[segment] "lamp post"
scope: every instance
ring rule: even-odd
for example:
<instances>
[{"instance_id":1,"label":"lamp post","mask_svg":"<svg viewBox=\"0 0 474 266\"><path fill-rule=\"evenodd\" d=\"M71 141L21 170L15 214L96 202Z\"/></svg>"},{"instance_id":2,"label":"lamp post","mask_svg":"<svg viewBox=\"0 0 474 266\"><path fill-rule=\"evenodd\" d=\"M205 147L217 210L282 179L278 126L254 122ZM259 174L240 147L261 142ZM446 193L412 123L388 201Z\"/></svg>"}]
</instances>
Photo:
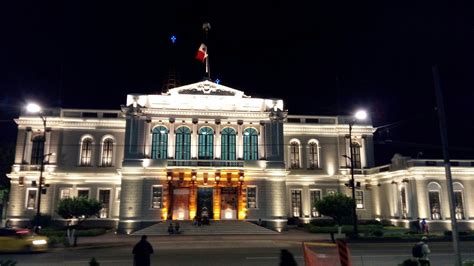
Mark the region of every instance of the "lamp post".
<instances>
[{"instance_id":1,"label":"lamp post","mask_svg":"<svg viewBox=\"0 0 474 266\"><path fill-rule=\"evenodd\" d=\"M26 106L26 110L30 113L36 113L41 119L43 123L42 142L42 153L40 157L40 167L39 180L38 189L37 204L35 220L35 232L39 231L40 224L40 220L41 212L40 214L41 202L41 197L43 190L43 176L45 160L46 157L53 155L52 153L44 154L45 147L46 135L46 117L42 111L42 108L38 105L34 103L31 103Z\"/></svg>"},{"instance_id":2,"label":"lamp post","mask_svg":"<svg viewBox=\"0 0 474 266\"><path fill-rule=\"evenodd\" d=\"M348 158L350 161L351 177L351 181L349 185L352 189L352 197L354 202L353 207L352 214L353 212L353 233L354 237L358 238L358 231L356 207L355 187L354 168L354 164L352 134L352 128L356 121L359 120L364 120L368 117L366 111L360 110L355 113L355 114L352 118L349 123L349 140L350 156L345 155L344 157Z\"/></svg>"}]
</instances>

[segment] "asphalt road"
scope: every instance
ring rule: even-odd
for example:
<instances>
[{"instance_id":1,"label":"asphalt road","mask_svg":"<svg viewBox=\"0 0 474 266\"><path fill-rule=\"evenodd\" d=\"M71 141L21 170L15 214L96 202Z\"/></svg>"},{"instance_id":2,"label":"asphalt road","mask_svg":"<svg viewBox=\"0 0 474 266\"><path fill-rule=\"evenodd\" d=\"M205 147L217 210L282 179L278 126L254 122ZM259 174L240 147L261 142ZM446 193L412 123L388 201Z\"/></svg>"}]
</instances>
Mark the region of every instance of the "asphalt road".
<instances>
[{"instance_id":1,"label":"asphalt road","mask_svg":"<svg viewBox=\"0 0 474 266\"><path fill-rule=\"evenodd\" d=\"M304 265L301 244L297 242L287 241L273 241L253 243L248 241L244 242L240 241L227 245L207 243L186 243L176 246L169 246L165 243L152 243L155 249L155 253L152 257L152 265L256 265L260 266L271 265L279 265L279 257L281 249L288 249L294 256L299 265ZM95 257L102 266L109 266L132 265L131 245L114 247L67 249L57 249L43 254L0 254L0 258L10 258L18 262L17 266L28 265L87 265L90 258ZM372 243L370 244L350 244L354 265L371 265L375 266L386 265L396 265L410 256L412 243ZM430 243L432 251L431 260L433 265L453 265L453 257L450 242ZM462 242L463 259L474 259L474 242Z\"/></svg>"}]
</instances>

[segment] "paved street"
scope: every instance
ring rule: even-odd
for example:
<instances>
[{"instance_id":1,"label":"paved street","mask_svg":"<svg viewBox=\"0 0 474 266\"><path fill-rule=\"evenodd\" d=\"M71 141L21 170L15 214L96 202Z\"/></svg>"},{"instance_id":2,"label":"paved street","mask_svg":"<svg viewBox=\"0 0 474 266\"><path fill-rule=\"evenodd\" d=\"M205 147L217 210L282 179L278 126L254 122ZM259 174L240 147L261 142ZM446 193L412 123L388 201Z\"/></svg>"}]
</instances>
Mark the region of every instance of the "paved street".
<instances>
[{"instance_id":1,"label":"paved street","mask_svg":"<svg viewBox=\"0 0 474 266\"><path fill-rule=\"evenodd\" d=\"M288 249L295 257L299 265L304 265L301 246L299 241L271 240L251 240L247 241L237 240L189 241L189 240L165 242L152 238L152 243L155 249L155 253L152 258L154 265L275 265L279 265L279 254L281 249ZM44 254L1 254L0 257L5 258L7 257L18 261L18 266L25 265L87 265L91 257L95 257L103 265L132 265L131 251L133 243L118 243L112 247L94 247L71 249L56 249ZM396 265L410 256L412 243L372 243L370 244L350 244L353 257L354 265ZM432 265L452 265L452 258L451 243L444 242L440 243L430 243L433 253L431 257ZM462 242L462 249L465 259L469 258L474 259L474 242Z\"/></svg>"}]
</instances>

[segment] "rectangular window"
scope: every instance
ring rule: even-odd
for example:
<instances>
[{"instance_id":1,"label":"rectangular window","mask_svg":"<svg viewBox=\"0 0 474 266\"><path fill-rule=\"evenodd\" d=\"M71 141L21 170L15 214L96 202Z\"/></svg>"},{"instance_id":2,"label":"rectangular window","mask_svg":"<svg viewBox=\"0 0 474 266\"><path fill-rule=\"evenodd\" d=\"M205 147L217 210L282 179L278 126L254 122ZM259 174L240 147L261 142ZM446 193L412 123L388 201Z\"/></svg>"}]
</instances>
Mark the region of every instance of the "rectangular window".
<instances>
[{"instance_id":1,"label":"rectangular window","mask_svg":"<svg viewBox=\"0 0 474 266\"><path fill-rule=\"evenodd\" d=\"M255 186L248 186L247 189L247 208L249 209L253 209L258 208L257 201L257 187Z\"/></svg>"},{"instance_id":2,"label":"rectangular window","mask_svg":"<svg viewBox=\"0 0 474 266\"><path fill-rule=\"evenodd\" d=\"M99 201L102 205L103 208L101 210L99 214L99 218L107 218L109 217L110 201L110 189L99 189Z\"/></svg>"},{"instance_id":3,"label":"rectangular window","mask_svg":"<svg viewBox=\"0 0 474 266\"><path fill-rule=\"evenodd\" d=\"M317 210L315 205L316 201L321 200L321 190L310 190L310 195L311 213L311 217L318 217L322 216L320 214Z\"/></svg>"},{"instance_id":4,"label":"rectangular window","mask_svg":"<svg viewBox=\"0 0 474 266\"><path fill-rule=\"evenodd\" d=\"M431 218L433 220L440 220L441 218L440 199L439 191L429 191L429 203Z\"/></svg>"},{"instance_id":5,"label":"rectangular window","mask_svg":"<svg viewBox=\"0 0 474 266\"><path fill-rule=\"evenodd\" d=\"M77 197L89 198L89 189L87 188L78 188L77 191Z\"/></svg>"},{"instance_id":6,"label":"rectangular window","mask_svg":"<svg viewBox=\"0 0 474 266\"><path fill-rule=\"evenodd\" d=\"M27 190L25 203L25 207L28 209L35 209L37 204L37 189L35 188L28 188Z\"/></svg>"},{"instance_id":7,"label":"rectangular window","mask_svg":"<svg viewBox=\"0 0 474 266\"><path fill-rule=\"evenodd\" d=\"M163 187L161 186L152 186L152 195L151 208L155 209L159 209L162 208L163 198L162 199L163 193Z\"/></svg>"},{"instance_id":8,"label":"rectangular window","mask_svg":"<svg viewBox=\"0 0 474 266\"><path fill-rule=\"evenodd\" d=\"M72 197L71 196L71 189L69 188L65 188L67 189L61 189L60 194L60 199L64 199Z\"/></svg>"},{"instance_id":9,"label":"rectangular window","mask_svg":"<svg viewBox=\"0 0 474 266\"><path fill-rule=\"evenodd\" d=\"M291 196L292 212L292 216L295 217L301 217L302 215L302 213L301 190L291 190Z\"/></svg>"},{"instance_id":10,"label":"rectangular window","mask_svg":"<svg viewBox=\"0 0 474 266\"><path fill-rule=\"evenodd\" d=\"M402 187L400 191L401 209L401 213L402 217L400 218L406 219L408 215L408 209L407 198L406 191L405 187Z\"/></svg>"},{"instance_id":11,"label":"rectangular window","mask_svg":"<svg viewBox=\"0 0 474 266\"><path fill-rule=\"evenodd\" d=\"M359 209L364 209L364 195L363 191L359 190L356 190L355 193L356 208Z\"/></svg>"}]
</instances>

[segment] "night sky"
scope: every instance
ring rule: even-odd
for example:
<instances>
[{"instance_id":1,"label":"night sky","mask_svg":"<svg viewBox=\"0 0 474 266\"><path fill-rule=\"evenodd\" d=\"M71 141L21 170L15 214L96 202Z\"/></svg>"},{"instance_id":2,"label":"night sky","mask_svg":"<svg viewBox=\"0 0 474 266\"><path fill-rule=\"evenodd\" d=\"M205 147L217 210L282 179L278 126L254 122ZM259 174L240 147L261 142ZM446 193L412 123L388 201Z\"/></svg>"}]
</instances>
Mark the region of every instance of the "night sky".
<instances>
[{"instance_id":1,"label":"night sky","mask_svg":"<svg viewBox=\"0 0 474 266\"><path fill-rule=\"evenodd\" d=\"M381 127L375 134L377 164L387 163L395 152L418 158L442 158L431 66L439 64L447 114L450 151L453 158L474 158L474 120L472 103L474 99L474 10L472 1L438 1L412 1L408 4L401 1L290 1L282 2L261 0L257 1L218 1L214 3L203 1L156 1L152 4L97 3L100 1L30 1L12 1L0 4L0 96L2 140L15 140L15 126L12 120L27 100L34 100L48 107L117 109L125 102L127 93L159 93L172 65L177 68L182 85L200 81L204 74L204 65L193 58L203 38L202 22L210 21L212 29L208 41L212 79L220 78L221 84L241 90L254 97L283 98L290 114L323 115L346 115L360 107L368 108L375 127ZM174 33L178 41L173 47L169 39Z\"/></svg>"}]
</instances>

